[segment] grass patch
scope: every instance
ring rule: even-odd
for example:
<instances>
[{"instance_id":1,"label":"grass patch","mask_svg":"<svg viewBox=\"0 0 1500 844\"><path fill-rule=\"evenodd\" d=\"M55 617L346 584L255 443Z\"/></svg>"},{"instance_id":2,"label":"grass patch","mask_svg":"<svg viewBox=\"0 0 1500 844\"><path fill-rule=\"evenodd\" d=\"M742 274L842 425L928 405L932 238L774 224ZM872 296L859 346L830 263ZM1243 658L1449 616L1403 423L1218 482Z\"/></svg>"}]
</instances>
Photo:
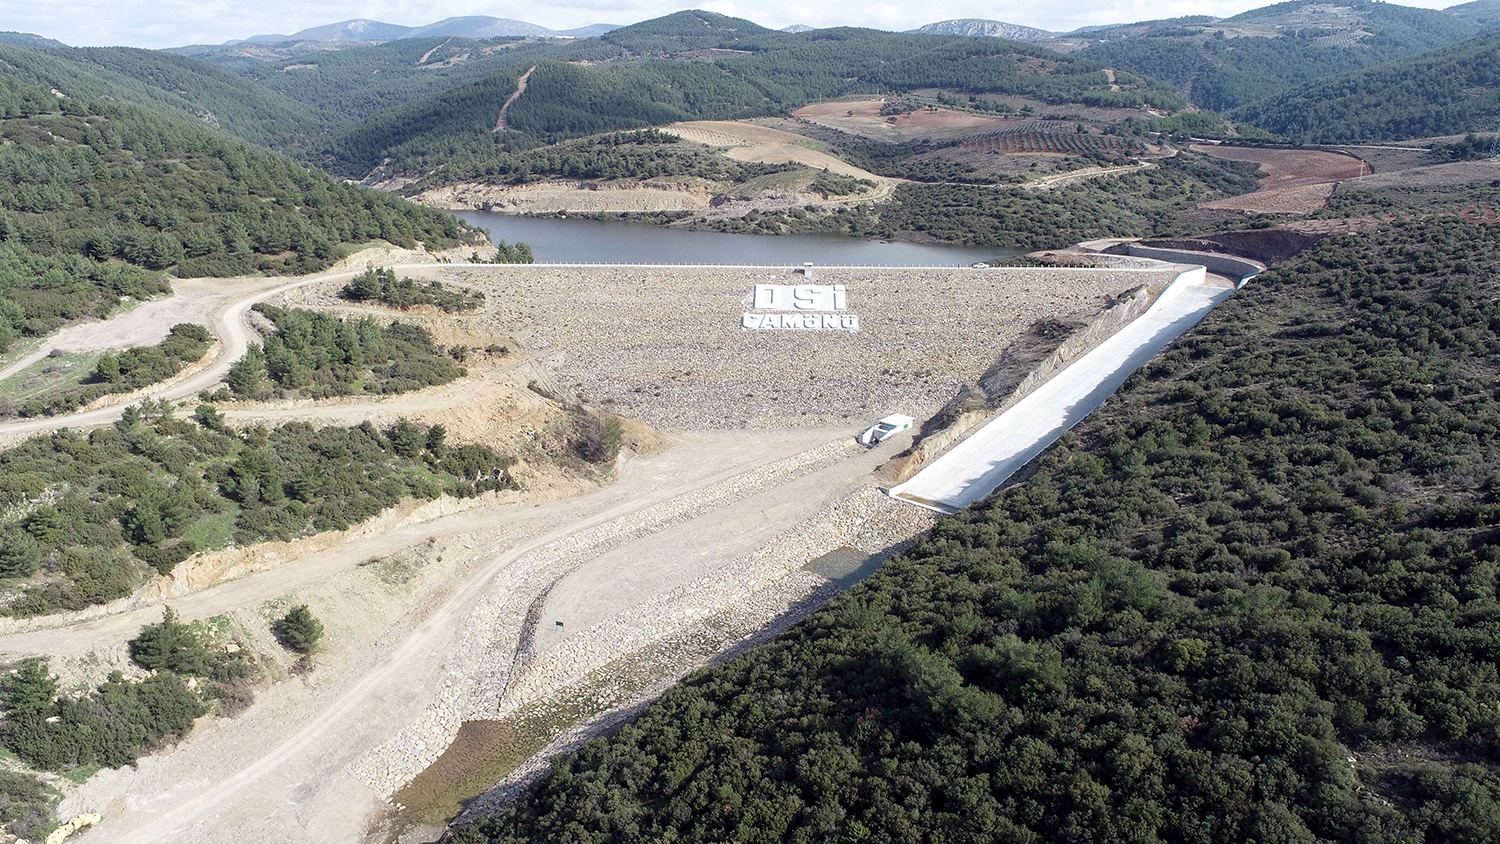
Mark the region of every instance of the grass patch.
<instances>
[{"instance_id":1,"label":"grass patch","mask_svg":"<svg viewBox=\"0 0 1500 844\"><path fill-rule=\"evenodd\" d=\"M0 382L0 396L14 402L29 401L78 387L92 371L101 352L75 352L53 357L45 357L11 376Z\"/></svg>"},{"instance_id":2,"label":"grass patch","mask_svg":"<svg viewBox=\"0 0 1500 844\"><path fill-rule=\"evenodd\" d=\"M98 764L79 765L62 773L62 777L79 784L85 783L92 775L103 769L103 766Z\"/></svg>"},{"instance_id":3,"label":"grass patch","mask_svg":"<svg viewBox=\"0 0 1500 844\"><path fill-rule=\"evenodd\" d=\"M489 788L551 742L558 734L603 710L598 705L581 701L571 701L558 707L528 706L512 717L496 720L464 721L449 748L432 764L396 795L395 801L405 807L402 822L438 825L445 825L460 813L466 804Z\"/></svg>"},{"instance_id":4,"label":"grass patch","mask_svg":"<svg viewBox=\"0 0 1500 844\"><path fill-rule=\"evenodd\" d=\"M200 551L214 550L228 546L233 540L234 528L240 509L237 504L231 504L225 511L200 517L184 534L184 538L193 542Z\"/></svg>"},{"instance_id":5,"label":"grass patch","mask_svg":"<svg viewBox=\"0 0 1500 844\"><path fill-rule=\"evenodd\" d=\"M7 366L37 350L42 344L44 337L24 337L12 341L0 355L0 368Z\"/></svg>"}]
</instances>

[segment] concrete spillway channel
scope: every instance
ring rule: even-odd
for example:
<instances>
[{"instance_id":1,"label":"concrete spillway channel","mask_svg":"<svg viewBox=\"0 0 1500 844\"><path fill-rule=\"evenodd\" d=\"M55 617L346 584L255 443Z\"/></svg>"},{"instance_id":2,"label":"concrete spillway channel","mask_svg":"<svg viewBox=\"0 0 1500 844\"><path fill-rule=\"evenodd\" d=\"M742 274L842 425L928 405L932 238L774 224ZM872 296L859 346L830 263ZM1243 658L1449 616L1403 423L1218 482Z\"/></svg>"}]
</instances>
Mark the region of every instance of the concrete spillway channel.
<instances>
[{"instance_id":1,"label":"concrete spillway channel","mask_svg":"<svg viewBox=\"0 0 1500 844\"><path fill-rule=\"evenodd\" d=\"M908 480L889 489L890 496L950 515L984 498L1105 401L1138 368L1146 363L1177 337L1194 327L1211 309L1234 293L1234 287L1214 284L1203 265L1186 269L1168 286L1144 314L1080 358Z\"/></svg>"}]
</instances>

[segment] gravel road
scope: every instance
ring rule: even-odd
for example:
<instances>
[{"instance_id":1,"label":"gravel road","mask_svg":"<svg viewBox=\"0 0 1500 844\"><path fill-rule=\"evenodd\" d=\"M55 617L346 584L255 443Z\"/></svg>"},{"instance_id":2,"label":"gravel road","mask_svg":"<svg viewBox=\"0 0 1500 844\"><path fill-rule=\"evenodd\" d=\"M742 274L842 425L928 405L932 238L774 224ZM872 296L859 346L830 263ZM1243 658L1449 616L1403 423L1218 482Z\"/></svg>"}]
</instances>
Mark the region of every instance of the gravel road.
<instances>
[{"instance_id":1,"label":"gravel road","mask_svg":"<svg viewBox=\"0 0 1500 844\"><path fill-rule=\"evenodd\" d=\"M239 842L256 838L288 842L357 841L380 795L354 775L369 766L355 763L365 753L424 720L432 702L467 680L450 670L468 654L488 652L465 646L465 636L492 636L488 622L469 623L481 601L530 603L540 589L526 594L538 581L528 555L559 543L576 548L578 535L611 534L616 523L635 524L638 513L694 501L696 490L734 487L736 478L836 439L846 442L852 431L822 429L797 432L703 432L683 435L677 447L629 462L620 481L594 494L529 513L525 507L491 514L491 531L518 519L545 526L538 532L504 532L498 547L480 547L475 564L447 590L424 599L405 618L393 619L389 634L303 679L277 684L242 716L210 726L171 752L143 758L138 768L101 773L64 801L62 814L101 810L107 817L98 833L115 842ZM17 654L62 647L65 639L106 647L137 629L140 618L88 622L66 628L0 638L0 651ZM228 604L297 592L292 570L274 570L173 602L186 618L223 610L223 594L250 588ZM392 537L387 546L336 550L296 577L322 579L370 554L392 553L423 537L423 529ZM484 523L479 511L431 525L430 530L452 530ZM294 813L273 808L295 804ZM543 589L556 576L540 578Z\"/></svg>"}]
</instances>

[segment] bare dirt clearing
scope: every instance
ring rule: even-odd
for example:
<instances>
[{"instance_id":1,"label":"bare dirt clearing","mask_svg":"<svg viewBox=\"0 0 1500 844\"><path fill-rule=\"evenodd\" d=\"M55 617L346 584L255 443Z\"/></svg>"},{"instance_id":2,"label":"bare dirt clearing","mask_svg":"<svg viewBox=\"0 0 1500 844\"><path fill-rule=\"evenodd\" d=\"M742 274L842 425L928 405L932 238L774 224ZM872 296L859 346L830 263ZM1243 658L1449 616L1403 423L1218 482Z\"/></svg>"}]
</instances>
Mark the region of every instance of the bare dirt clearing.
<instances>
[{"instance_id":1,"label":"bare dirt clearing","mask_svg":"<svg viewBox=\"0 0 1500 844\"><path fill-rule=\"evenodd\" d=\"M687 140L714 147L724 147L728 157L741 161L774 164L795 163L852 177L871 180L879 184L893 181L857 167L816 148L818 144L800 135L747 122L727 121L693 121L668 125L662 130Z\"/></svg>"},{"instance_id":2,"label":"bare dirt clearing","mask_svg":"<svg viewBox=\"0 0 1500 844\"><path fill-rule=\"evenodd\" d=\"M227 301L273 283L272 279L234 280L212 279L189 279L174 282L172 293L165 297L138 303L107 319L82 322L67 326L42 339L38 348L0 368L0 381L44 358L53 349L63 352L97 352L156 344L165 338L173 325L184 322L207 325L211 313Z\"/></svg>"},{"instance_id":3,"label":"bare dirt clearing","mask_svg":"<svg viewBox=\"0 0 1500 844\"><path fill-rule=\"evenodd\" d=\"M1019 119L990 116L951 109L922 109L895 116L894 121L880 112L886 98L861 98L811 104L794 110L792 116L866 138L899 143L912 140L952 138L983 131L993 131L1022 123L1029 118Z\"/></svg>"},{"instance_id":4,"label":"bare dirt clearing","mask_svg":"<svg viewBox=\"0 0 1500 844\"><path fill-rule=\"evenodd\" d=\"M1257 190L1252 193L1201 204L1200 208L1241 211L1248 213L1303 214L1323 208L1340 180L1359 177L1372 172L1368 164L1350 155L1321 150L1262 149L1196 144L1189 147L1193 151L1225 159L1259 163L1262 175Z\"/></svg>"}]
</instances>

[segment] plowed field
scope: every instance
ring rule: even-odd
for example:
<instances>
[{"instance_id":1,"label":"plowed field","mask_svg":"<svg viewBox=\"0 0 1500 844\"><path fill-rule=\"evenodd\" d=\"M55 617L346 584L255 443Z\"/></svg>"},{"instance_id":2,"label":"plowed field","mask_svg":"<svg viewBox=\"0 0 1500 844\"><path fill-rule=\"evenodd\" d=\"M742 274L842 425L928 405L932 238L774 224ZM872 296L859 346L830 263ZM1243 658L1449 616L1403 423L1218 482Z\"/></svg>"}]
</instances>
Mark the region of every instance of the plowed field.
<instances>
[{"instance_id":1,"label":"plowed field","mask_svg":"<svg viewBox=\"0 0 1500 844\"><path fill-rule=\"evenodd\" d=\"M1269 149L1203 145L1192 145L1193 151L1231 160L1254 162L1260 165L1261 180L1258 189L1252 193L1202 204L1201 208L1242 211L1249 213L1304 214L1323 208L1339 181L1369 174L1374 171L1364 161L1345 154L1320 150Z\"/></svg>"}]
</instances>

